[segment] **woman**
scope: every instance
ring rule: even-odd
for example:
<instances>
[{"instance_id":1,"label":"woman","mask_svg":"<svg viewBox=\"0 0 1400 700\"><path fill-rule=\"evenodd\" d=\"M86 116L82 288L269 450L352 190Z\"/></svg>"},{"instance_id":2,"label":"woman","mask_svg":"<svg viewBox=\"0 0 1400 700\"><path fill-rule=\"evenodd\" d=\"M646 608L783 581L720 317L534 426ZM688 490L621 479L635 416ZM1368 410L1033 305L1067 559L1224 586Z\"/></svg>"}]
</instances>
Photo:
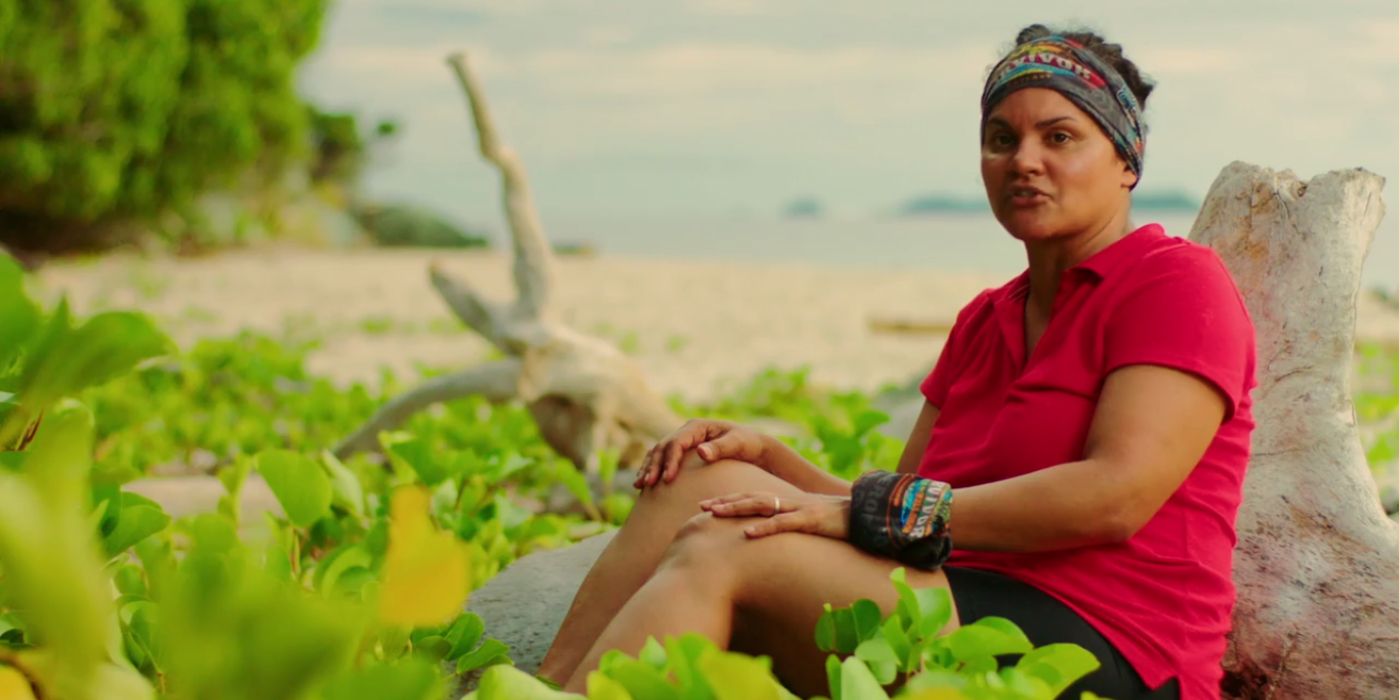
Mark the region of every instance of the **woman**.
<instances>
[{"instance_id":1,"label":"woman","mask_svg":"<svg viewBox=\"0 0 1400 700\"><path fill-rule=\"evenodd\" d=\"M637 652L646 638L700 631L718 644L772 657L778 677L803 696L825 692L823 657L810 640L823 603L845 605L868 596L888 612L896 602L887 576L902 560L927 567L909 572L911 585L949 588L957 609L948 629L990 614L1007 617L1023 628L1033 643L1074 642L1094 652L1103 666L1073 688L1116 698L1216 698L1234 593L1230 577L1235 524L1252 427L1253 327L1233 282L1212 250L1129 222L1130 194L1142 175L1142 106L1152 88L1119 49L1093 33L1057 34L1035 24L1019 33L1016 47L990 72L982 98L981 168L988 199L999 223L1026 247L1028 269L1002 287L984 291L961 311L937 363L920 388L926 399L896 473L872 473L851 484L819 470L777 440L725 422L693 420L651 450L637 480L642 492L632 516L587 576L540 672L576 691L607 649ZM905 498L929 505L916 523ZM881 529L889 521L914 530Z\"/></svg>"}]
</instances>

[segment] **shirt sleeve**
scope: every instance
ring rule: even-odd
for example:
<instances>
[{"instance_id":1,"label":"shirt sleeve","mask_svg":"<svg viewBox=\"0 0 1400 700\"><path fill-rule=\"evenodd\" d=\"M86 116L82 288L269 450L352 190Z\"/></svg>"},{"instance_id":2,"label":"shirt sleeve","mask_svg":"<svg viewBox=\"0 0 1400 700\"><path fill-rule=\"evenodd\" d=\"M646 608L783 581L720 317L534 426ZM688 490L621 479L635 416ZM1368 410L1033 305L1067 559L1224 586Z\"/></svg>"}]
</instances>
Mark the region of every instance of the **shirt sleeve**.
<instances>
[{"instance_id":1,"label":"shirt sleeve","mask_svg":"<svg viewBox=\"0 0 1400 700\"><path fill-rule=\"evenodd\" d=\"M963 348L966 344L962 337L966 334L970 318L978 307L986 302L988 292L983 292L959 312L945 342L933 369L920 384L920 391L932 405L941 409L947 397L949 388L959 373L962 362Z\"/></svg>"},{"instance_id":2,"label":"shirt sleeve","mask_svg":"<svg viewBox=\"0 0 1400 700\"><path fill-rule=\"evenodd\" d=\"M1254 349L1254 328L1232 278L1214 251L1203 246L1193 246L1177 250L1146 267L1111 313L1106 331L1104 376L1124 366L1144 364L1168 367L1189 373L1210 383L1226 399L1225 422L1231 419L1253 381Z\"/></svg>"}]
</instances>

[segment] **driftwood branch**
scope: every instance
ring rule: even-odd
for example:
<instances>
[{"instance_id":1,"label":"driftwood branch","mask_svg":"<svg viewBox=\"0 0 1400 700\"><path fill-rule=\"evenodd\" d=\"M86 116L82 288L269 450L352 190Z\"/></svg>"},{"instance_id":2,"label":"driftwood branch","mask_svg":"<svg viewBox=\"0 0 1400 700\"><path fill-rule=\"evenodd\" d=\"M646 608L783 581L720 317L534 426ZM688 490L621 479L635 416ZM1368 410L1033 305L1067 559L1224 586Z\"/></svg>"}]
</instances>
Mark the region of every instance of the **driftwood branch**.
<instances>
[{"instance_id":1,"label":"driftwood branch","mask_svg":"<svg viewBox=\"0 0 1400 700\"><path fill-rule=\"evenodd\" d=\"M465 54L453 53L447 60L467 98L477 132L480 154L499 169L503 184L502 200L511 234L514 258L513 272L518 294L513 310L518 317L538 320L548 307L551 289L552 254L543 233L523 165L514 151L501 143L481 86L475 75L469 68Z\"/></svg>"},{"instance_id":2,"label":"driftwood branch","mask_svg":"<svg viewBox=\"0 0 1400 700\"><path fill-rule=\"evenodd\" d=\"M1239 284L1257 331L1258 385L1253 394L1256 427L1240 511L1234 576L1238 593L1230 647L1225 660L1227 697L1289 698L1393 697L1397 686L1397 530L1384 513L1357 433L1349 383L1361 266L1384 211L1380 196L1384 179L1359 169L1326 173L1303 183L1292 174L1235 162L1223 170L1212 187L1189 237L1216 248Z\"/></svg>"},{"instance_id":3,"label":"driftwood branch","mask_svg":"<svg viewBox=\"0 0 1400 700\"><path fill-rule=\"evenodd\" d=\"M466 325L497 347L501 347L501 328L508 311L482 297L465 283L448 274L438 263L434 262L429 266L429 276L432 285L453 313Z\"/></svg>"},{"instance_id":4,"label":"driftwood branch","mask_svg":"<svg viewBox=\"0 0 1400 700\"><path fill-rule=\"evenodd\" d=\"M649 386L639 366L612 344L557 323L550 314L553 256L537 217L523 166L513 151L501 143L481 88L462 53L447 59L467 98L483 158L497 166L502 176L503 201L511 231L516 300L510 306L492 302L436 264L430 266L430 282L449 307L463 322L507 355L505 360L429 382L392 401L335 449L338 456L376 447L378 432L399 424L415 412L435 403L482 393L493 401L518 399L526 403L547 443L582 469L595 467L599 449L617 449L622 465L636 464L648 446L680 425L681 421Z\"/></svg>"},{"instance_id":5,"label":"driftwood branch","mask_svg":"<svg viewBox=\"0 0 1400 700\"><path fill-rule=\"evenodd\" d=\"M474 367L460 372L434 378L387 403L368 421L333 449L338 458L360 451L375 449L378 445L378 436L381 431L394 429L417 412L434 404L474 395L481 395L493 402L501 402L514 397L521 363L514 359L506 359Z\"/></svg>"}]
</instances>

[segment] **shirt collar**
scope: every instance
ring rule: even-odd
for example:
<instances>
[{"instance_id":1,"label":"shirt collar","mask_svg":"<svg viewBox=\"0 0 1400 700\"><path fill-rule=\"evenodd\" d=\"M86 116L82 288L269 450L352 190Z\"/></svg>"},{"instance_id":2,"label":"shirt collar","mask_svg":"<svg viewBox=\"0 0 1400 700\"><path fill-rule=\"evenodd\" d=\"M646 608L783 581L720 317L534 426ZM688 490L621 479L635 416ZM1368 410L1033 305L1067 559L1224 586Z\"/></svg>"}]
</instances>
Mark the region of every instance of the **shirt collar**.
<instances>
[{"instance_id":1,"label":"shirt collar","mask_svg":"<svg viewBox=\"0 0 1400 700\"><path fill-rule=\"evenodd\" d=\"M1149 223L1136 229L1077 264L1067 269L1066 275L1074 275L1079 269L1084 271L1101 281L1114 271L1125 267L1125 261L1139 255L1144 247L1166 235L1162 226L1157 223ZM1028 295L1030 274L1028 267L1005 286L997 296L998 300L1022 300Z\"/></svg>"},{"instance_id":2,"label":"shirt collar","mask_svg":"<svg viewBox=\"0 0 1400 700\"><path fill-rule=\"evenodd\" d=\"M1137 256L1145 245L1164 236L1166 232L1159 223L1149 223L1138 228L1070 268L1072 270L1085 270L1095 275L1101 280L1107 277L1113 270L1125 267L1122 263L1126 260Z\"/></svg>"}]
</instances>

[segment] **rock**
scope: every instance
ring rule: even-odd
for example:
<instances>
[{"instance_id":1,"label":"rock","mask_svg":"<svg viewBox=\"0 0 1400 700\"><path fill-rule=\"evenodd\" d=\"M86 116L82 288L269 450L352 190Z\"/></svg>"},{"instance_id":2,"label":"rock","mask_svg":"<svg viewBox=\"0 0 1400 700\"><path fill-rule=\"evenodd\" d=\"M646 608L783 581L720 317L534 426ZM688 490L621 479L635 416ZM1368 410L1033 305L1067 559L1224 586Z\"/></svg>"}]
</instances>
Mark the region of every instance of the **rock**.
<instances>
[{"instance_id":1,"label":"rock","mask_svg":"<svg viewBox=\"0 0 1400 700\"><path fill-rule=\"evenodd\" d=\"M484 236L463 229L434 211L418 206L402 204L392 204L383 206L369 206L358 209L355 214L358 221L378 245L389 246L445 247L450 248L473 247L486 247L490 244Z\"/></svg>"},{"instance_id":2,"label":"rock","mask_svg":"<svg viewBox=\"0 0 1400 700\"><path fill-rule=\"evenodd\" d=\"M538 552L519 559L471 595L467 609L483 618L487 634L504 642L510 647L512 661L523 671L534 673L558 630L584 577L613 537L614 531L592 537L568 548Z\"/></svg>"},{"instance_id":3,"label":"rock","mask_svg":"<svg viewBox=\"0 0 1400 700\"><path fill-rule=\"evenodd\" d=\"M1236 162L1226 167L1215 181L1189 237L1218 251L1242 292L1257 330L1258 386L1253 394L1256 428L1237 526L1238 536L1234 575L1238 596L1225 667L1224 696L1291 698L1394 697L1400 655L1397 651L1397 530L1384 511L1358 436L1349 388L1362 262L1384 212L1381 177L1359 169L1329 172L1302 183L1295 175Z\"/></svg>"}]
</instances>

